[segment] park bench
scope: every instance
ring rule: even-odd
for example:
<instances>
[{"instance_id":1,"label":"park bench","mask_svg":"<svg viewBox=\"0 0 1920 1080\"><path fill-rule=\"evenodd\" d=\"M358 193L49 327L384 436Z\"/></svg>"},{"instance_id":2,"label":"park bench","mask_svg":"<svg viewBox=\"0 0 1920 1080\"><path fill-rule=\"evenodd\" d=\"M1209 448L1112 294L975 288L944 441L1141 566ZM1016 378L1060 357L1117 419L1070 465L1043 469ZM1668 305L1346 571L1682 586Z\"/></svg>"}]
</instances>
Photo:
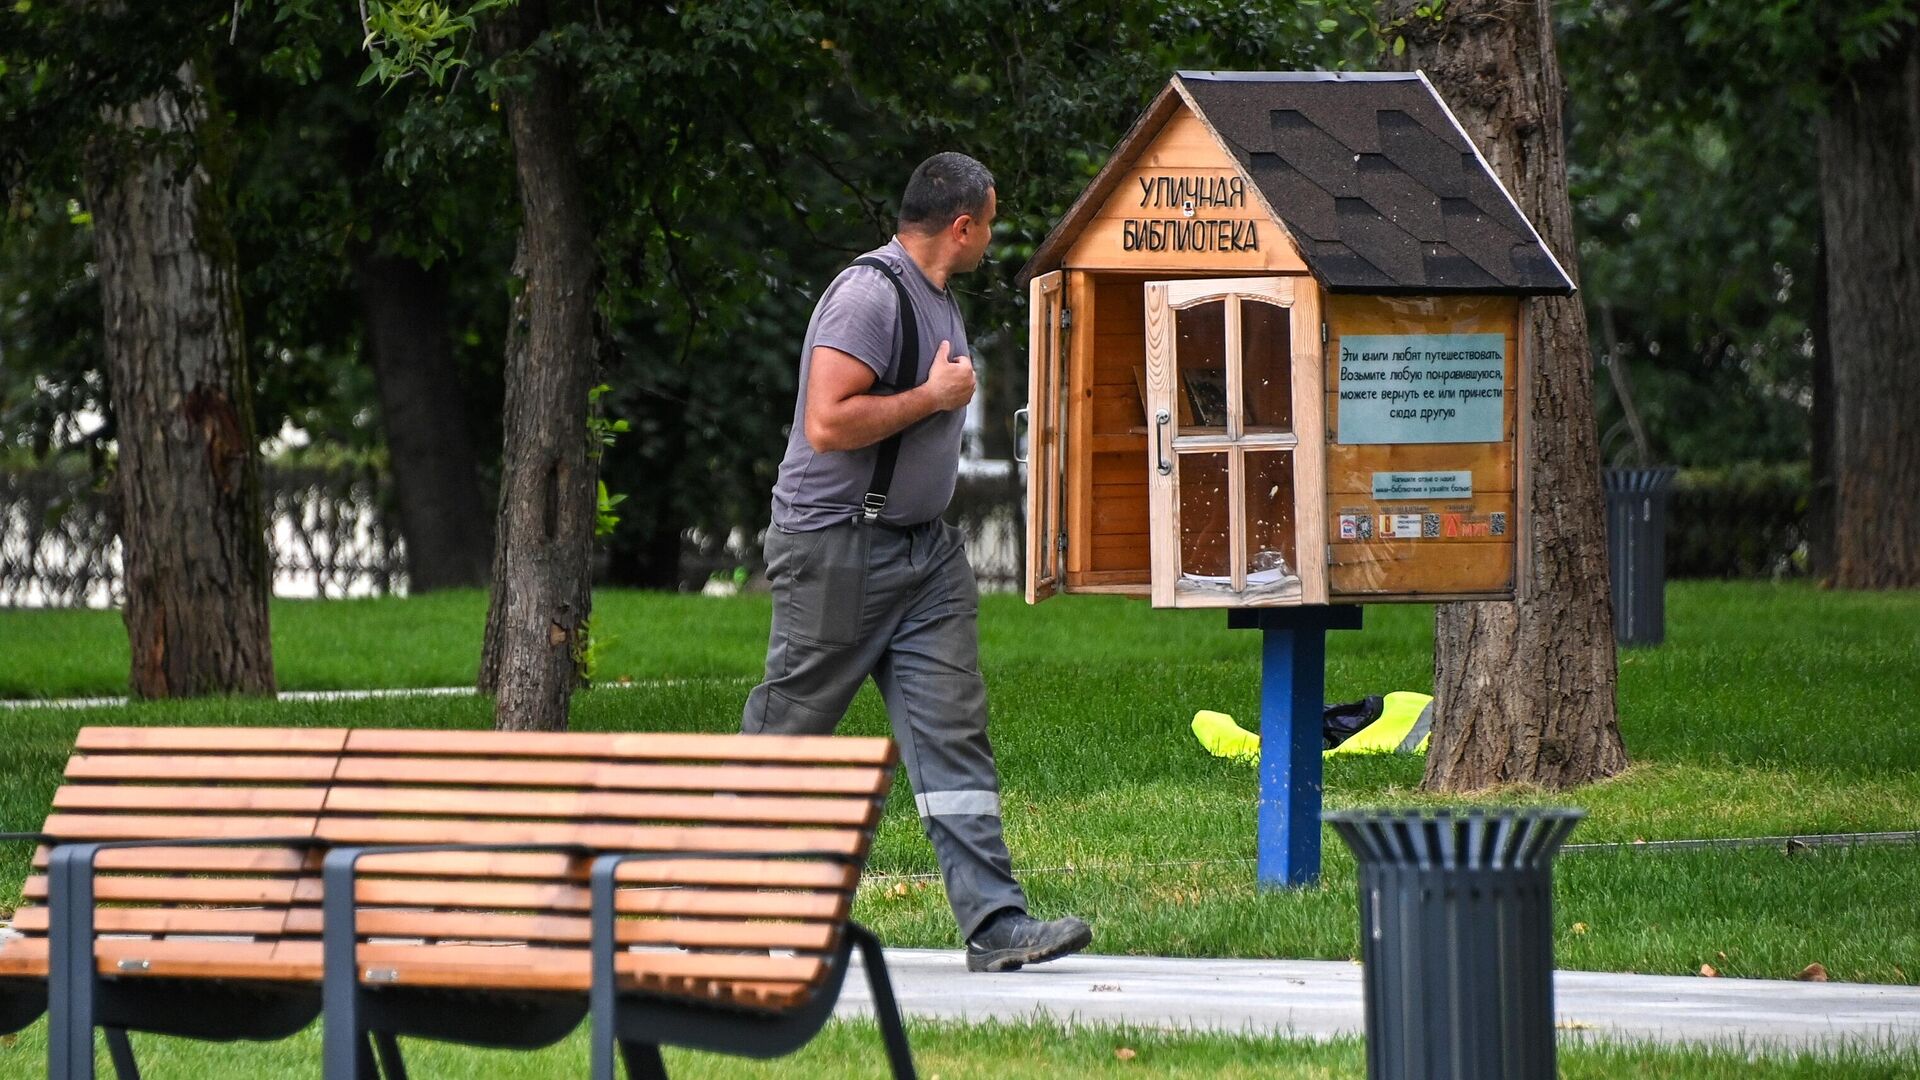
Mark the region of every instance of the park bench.
<instances>
[{"instance_id":1,"label":"park bench","mask_svg":"<svg viewBox=\"0 0 1920 1080\"><path fill-rule=\"evenodd\" d=\"M16 927L24 936L0 946L0 1020L32 1019L36 990L49 996L51 1075L91 1077L93 1026L105 1027L116 1072L135 1076L127 1029L217 1039L283 1037L324 1012L328 1080L405 1076L397 1035L499 1047L540 1047L567 1035L591 1011L594 1076L611 1079L619 1059L634 1077L663 1077L662 1043L769 1058L798 1048L829 1018L855 947L861 949L894 1075L913 1072L876 939L849 920L852 899L892 775L893 749L885 739L696 735L91 728L82 731L51 816Z\"/></svg>"}]
</instances>

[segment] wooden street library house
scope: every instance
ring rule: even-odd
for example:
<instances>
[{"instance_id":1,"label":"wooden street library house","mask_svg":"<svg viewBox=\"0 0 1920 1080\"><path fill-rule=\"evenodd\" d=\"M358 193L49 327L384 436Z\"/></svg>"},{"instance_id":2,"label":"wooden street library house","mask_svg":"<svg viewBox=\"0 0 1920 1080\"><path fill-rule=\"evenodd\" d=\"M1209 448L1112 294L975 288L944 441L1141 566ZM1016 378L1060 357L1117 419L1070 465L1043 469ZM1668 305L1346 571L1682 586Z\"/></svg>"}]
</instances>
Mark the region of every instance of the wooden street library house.
<instances>
[{"instance_id":1,"label":"wooden street library house","mask_svg":"<svg viewBox=\"0 0 1920 1080\"><path fill-rule=\"evenodd\" d=\"M1031 293L1028 425L1028 601L1067 591L1149 596L1156 606L1256 607L1511 597L1528 523L1515 497L1523 461L1529 298L1572 293L1572 283L1423 74L1179 72L1156 97L1021 273Z\"/></svg>"}]
</instances>

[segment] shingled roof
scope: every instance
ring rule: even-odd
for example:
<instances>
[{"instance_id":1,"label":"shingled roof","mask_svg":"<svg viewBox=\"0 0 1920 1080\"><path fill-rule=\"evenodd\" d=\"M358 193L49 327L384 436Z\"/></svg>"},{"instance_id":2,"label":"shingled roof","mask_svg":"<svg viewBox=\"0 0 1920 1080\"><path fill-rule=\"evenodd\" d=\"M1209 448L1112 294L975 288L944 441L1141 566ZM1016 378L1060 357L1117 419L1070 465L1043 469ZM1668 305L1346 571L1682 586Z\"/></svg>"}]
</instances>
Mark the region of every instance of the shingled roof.
<instances>
[{"instance_id":1,"label":"shingled roof","mask_svg":"<svg viewBox=\"0 0 1920 1080\"><path fill-rule=\"evenodd\" d=\"M1570 295L1573 284L1430 84L1421 73L1265 72L1181 71L1116 148L1113 159L1036 252L1021 278L1056 266L1082 225L1124 170L1182 102L1199 114L1287 229L1313 276L1331 292L1390 294L1490 293Z\"/></svg>"}]
</instances>

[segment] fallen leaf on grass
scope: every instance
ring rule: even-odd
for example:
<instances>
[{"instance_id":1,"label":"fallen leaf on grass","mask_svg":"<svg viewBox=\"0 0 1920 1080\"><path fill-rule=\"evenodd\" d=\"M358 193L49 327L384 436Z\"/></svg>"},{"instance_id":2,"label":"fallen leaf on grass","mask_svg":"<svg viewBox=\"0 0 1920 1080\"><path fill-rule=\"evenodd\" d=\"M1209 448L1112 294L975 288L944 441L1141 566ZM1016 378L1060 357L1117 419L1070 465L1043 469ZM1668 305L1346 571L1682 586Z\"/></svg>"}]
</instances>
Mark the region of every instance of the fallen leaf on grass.
<instances>
[{"instance_id":1,"label":"fallen leaf on grass","mask_svg":"<svg viewBox=\"0 0 1920 1080\"><path fill-rule=\"evenodd\" d=\"M1719 972L1710 964L1703 963L1699 970L1699 975L1703 977L1714 978L1719 976Z\"/></svg>"},{"instance_id":2,"label":"fallen leaf on grass","mask_svg":"<svg viewBox=\"0 0 1920 1080\"><path fill-rule=\"evenodd\" d=\"M1132 1048L1123 1046L1115 1050L1115 1058L1121 1061L1130 1061L1136 1058L1137 1054Z\"/></svg>"},{"instance_id":3,"label":"fallen leaf on grass","mask_svg":"<svg viewBox=\"0 0 1920 1080\"><path fill-rule=\"evenodd\" d=\"M1816 962L1810 964L1794 977L1799 981L1820 982L1829 982L1829 974L1822 964Z\"/></svg>"},{"instance_id":4,"label":"fallen leaf on grass","mask_svg":"<svg viewBox=\"0 0 1920 1080\"><path fill-rule=\"evenodd\" d=\"M1571 932L1576 935L1585 935L1589 929L1588 925L1584 922L1575 922L1571 928Z\"/></svg>"}]
</instances>

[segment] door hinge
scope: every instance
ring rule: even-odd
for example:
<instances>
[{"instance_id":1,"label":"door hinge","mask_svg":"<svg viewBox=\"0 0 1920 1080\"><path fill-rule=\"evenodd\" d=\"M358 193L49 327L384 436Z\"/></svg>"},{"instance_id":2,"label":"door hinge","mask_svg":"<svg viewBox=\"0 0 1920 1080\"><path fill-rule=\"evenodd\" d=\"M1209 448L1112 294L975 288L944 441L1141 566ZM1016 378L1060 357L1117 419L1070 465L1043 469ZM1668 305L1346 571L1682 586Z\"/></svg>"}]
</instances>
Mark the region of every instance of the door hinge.
<instances>
[{"instance_id":1,"label":"door hinge","mask_svg":"<svg viewBox=\"0 0 1920 1080\"><path fill-rule=\"evenodd\" d=\"M1063 328L1070 328L1072 324L1072 314L1070 308L1063 307L1060 312L1060 326Z\"/></svg>"},{"instance_id":2,"label":"door hinge","mask_svg":"<svg viewBox=\"0 0 1920 1080\"><path fill-rule=\"evenodd\" d=\"M1323 345L1329 343L1329 328L1327 323L1323 321L1321 328L1321 339Z\"/></svg>"},{"instance_id":3,"label":"door hinge","mask_svg":"<svg viewBox=\"0 0 1920 1080\"><path fill-rule=\"evenodd\" d=\"M1056 547L1059 552L1064 554L1068 548L1068 535L1064 530L1059 533L1056 543Z\"/></svg>"}]
</instances>

